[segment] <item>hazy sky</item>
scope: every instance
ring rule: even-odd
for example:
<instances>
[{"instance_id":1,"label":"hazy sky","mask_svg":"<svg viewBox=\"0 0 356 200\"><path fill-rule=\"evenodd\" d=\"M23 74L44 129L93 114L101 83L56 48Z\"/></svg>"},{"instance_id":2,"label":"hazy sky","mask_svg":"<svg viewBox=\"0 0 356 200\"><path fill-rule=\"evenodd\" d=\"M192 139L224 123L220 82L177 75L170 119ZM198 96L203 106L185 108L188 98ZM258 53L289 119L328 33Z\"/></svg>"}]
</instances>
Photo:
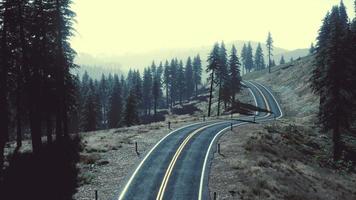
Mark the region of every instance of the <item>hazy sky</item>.
<instances>
[{"instance_id":1,"label":"hazy sky","mask_svg":"<svg viewBox=\"0 0 356 200\"><path fill-rule=\"evenodd\" d=\"M322 20L326 13L333 5L338 4L340 0L74 0L73 8L77 14L76 35L72 40L73 47L79 52L95 54L113 54L120 55L126 53L133 53L146 52L159 49L184 48L212 45L217 41L249 40L265 42L268 31L271 31L276 46L289 49L304 48L309 47L310 43L314 41ZM354 17L353 0L343 0L348 9L349 17Z\"/></svg>"}]
</instances>

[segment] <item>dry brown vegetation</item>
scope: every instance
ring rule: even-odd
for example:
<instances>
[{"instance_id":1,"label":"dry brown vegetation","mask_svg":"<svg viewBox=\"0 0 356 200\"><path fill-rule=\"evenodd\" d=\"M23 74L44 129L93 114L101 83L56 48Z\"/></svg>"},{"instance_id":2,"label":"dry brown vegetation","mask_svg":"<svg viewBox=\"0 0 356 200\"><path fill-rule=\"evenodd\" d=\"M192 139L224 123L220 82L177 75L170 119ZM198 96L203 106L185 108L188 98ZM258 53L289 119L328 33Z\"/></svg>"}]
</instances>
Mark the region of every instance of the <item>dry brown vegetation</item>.
<instances>
[{"instance_id":1,"label":"dry brown vegetation","mask_svg":"<svg viewBox=\"0 0 356 200\"><path fill-rule=\"evenodd\" d=\"M226 133L220 140L223 157L216 154L213 162L209 184L211 193L217 192L219 199L286 199L290 200L319 199L340 199L351 200L356 199L356 169L351 162L343 161L336 163L331 162L331 142L330 135L320 134L316 125L316 116L319 99L312 93L308 83L313 67L313 57L307 57L299 60L272 68L272 73L268 74L266 70L248 74L244 78L250 80L255 80L272 88L282 106L285 115L283 119L270 123L242 126Z\"/></svg>"}]
</instances>

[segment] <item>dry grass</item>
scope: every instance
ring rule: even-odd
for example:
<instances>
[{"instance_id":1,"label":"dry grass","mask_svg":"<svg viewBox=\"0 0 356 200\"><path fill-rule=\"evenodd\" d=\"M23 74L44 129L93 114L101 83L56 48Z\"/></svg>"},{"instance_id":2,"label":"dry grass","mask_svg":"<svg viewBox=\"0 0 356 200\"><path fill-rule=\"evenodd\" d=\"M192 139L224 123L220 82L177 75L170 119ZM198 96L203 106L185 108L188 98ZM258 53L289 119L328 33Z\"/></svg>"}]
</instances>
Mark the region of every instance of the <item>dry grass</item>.
<instances>
[{"instance_id":1,"label":"dry grass","mask_svg":"<svg viewBox=\"0 0 356 200\"><path fill-rule=\"evenodd\" d=\"M217 191L219 199L294 199L340 199L351 200L356 199L356 174L343 169L337 170L325 164L328 157L327 150L331 147L327 139L318 135L312 127L307 127L303 125L290 124L287 121L264 125L249 125L237 128L232 132L226 133L220 140L221 146L221 150L225 157L220 156L216 154L213 165L209 184L211 192Z\"/></svg>"},{"instance_id":2,"label":"dry grass","mask_svg":"<svg viewBox=\"0 0 356 200\"><path fill-rule=\"evenodd\" d=\"M92 132L85 133L81 133L84 150L81 154L80 165L80 173L79 182L80 186L78 191L74 198L82 200L93 200L95 190L98 190L100 199L113 199L118 194L119 190L123 185L133 169L136 167L147 151L159 140L164 136L171 131L166 127L169 120L171 123L171 128L174 129L201 119L202 118L186 115L169 115L165 122L161 122L144 125ZM139 156L135 153L135 142L138 143Z\"/></svg>"}]
</instances>

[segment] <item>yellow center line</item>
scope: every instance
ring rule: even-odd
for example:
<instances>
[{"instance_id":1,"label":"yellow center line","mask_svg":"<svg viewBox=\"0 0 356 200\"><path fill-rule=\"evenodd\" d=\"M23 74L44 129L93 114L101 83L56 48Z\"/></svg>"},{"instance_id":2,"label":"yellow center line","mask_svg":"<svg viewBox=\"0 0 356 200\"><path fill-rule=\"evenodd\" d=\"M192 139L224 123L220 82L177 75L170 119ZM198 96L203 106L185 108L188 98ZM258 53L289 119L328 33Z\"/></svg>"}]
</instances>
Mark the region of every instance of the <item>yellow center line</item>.
<instances>
[{"instance_id":1,"label":"yellow center line","mask_svg":"<svg viewBox=\"0 0 356 200\"><path fill-rule=\"evenodd\" d=\"M264 101L266 105L266 110L271 111L270 108L269 104L265 96L261 90L254 84L251 82L249 83L252 84L259 92L263 98ZM272 114L269 113L265 116L268 116Z\"/></svg>"},{"instance_id":2,"label":"yellow center line","mask_svg":"<svg viewBox=\"0 0 356 200\"><path fill-rule=\"evenodd\" d=\"M170 176L173 170L175 164L179 156L186 145L192 137L204 129L208 128L208 127L221 123L225 123L223 122L218 122L220 123L215 123L210 125L204 126L196 130L190 134L188 136L182 143L177 150L170 163L167 169L160 187L156 200L162 200L164 195L165 190L167 186Z\"/></svg>"}]
</instances>

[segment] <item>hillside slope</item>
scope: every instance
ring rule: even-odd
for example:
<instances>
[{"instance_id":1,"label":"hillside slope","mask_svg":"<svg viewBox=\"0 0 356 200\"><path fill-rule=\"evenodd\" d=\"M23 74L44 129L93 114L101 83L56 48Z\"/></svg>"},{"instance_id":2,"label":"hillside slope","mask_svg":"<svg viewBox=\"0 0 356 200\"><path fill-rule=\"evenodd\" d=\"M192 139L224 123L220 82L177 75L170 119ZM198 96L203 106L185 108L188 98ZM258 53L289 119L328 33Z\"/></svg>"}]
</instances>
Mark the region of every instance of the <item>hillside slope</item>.
<instances>
[{"instance_id":1,"label":"hillside slope","mask_svg":"<svg viewBox=\"0 0 356 200\"><path fill-rule=\"evenodd\" d=\"M281 200L313 199L317 200L328 199L336 200L340 199L351 200L356 199L356 168L349 162L344 162L333 163L331 159L332 143L331 135L320 133L315 123L319 99L311 92L309 80L313 69L313 57L309 56L286 64L272 68L270 75L267 70L250 73L242 78L262 83L271 88L281 104L285 115L281 120L259 124L252 124L236 128L225 133L219 140L223 156L215 153L209 181L209 187L211 194L216 193L219 199L258 199Z\"/></svg>"},{"instance_id":2,"label":"hillside slope","mask_svg":"<svg viewBox=\"0 0 356 200\"><path fill-rule=\"evenodd\" d=\"M268 86L275 92L281 102L286 117L290 119L292 118L299 122L307 122L314 123L315 118L319 101L318 97L312 93L309 82L314 66L313 62L314 58L313 56L308 56L285 64L274 67L271 69L271 73L269 74L267 69L260 71L250 73L244 76L243 79L248 80L255 80Z\"/></svg>"}]
</instances>

